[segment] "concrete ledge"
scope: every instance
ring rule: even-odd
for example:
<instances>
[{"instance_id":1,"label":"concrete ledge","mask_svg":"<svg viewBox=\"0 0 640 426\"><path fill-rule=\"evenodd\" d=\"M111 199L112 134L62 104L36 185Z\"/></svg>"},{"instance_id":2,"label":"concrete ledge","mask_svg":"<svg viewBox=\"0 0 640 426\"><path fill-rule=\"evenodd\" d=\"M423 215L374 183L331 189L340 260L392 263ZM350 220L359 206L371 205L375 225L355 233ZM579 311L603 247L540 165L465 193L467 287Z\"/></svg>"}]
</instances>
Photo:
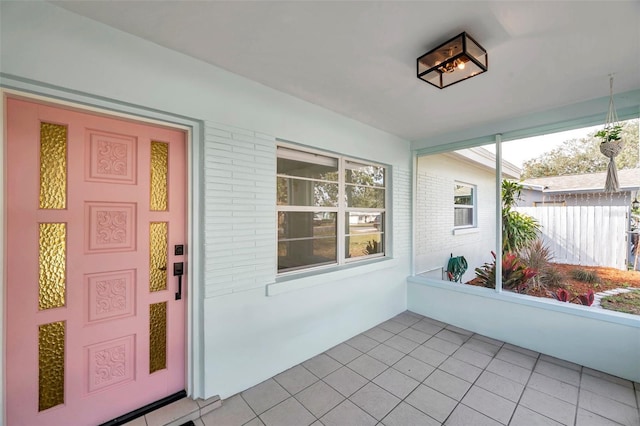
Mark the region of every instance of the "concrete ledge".
<instances>
[{"instance_id":1,"label":"concrete ledge","mask_svg":"<svg viewBox=\"0 0 640 426\"><path fill-rule=\"evenodd\" d=\"M634 381L640 380L640 364L637 357L640 352L640 317L576 305L570 306L562 302L504 292L498 293L489 289L410 276L407 287L407 306L409 310L486 336L582 365Z\"/></svg>"}]
</instances>

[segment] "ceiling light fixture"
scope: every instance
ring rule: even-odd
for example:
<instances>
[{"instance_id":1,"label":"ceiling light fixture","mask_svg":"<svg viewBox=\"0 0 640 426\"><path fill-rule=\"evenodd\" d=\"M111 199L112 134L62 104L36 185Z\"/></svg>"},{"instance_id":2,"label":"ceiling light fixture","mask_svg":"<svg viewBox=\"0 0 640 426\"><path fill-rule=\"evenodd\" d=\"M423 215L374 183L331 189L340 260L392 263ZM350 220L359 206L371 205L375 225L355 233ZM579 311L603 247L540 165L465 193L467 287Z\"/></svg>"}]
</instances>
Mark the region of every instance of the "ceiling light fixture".
<instances>
[{"instance_id":1,"label":"ceiling light fixture","mask_svg":"<svg viewBox=\"0 0 640 426\"><path fill-rule=\"evenodd\" d=\"M422 80L441 89L487 71L488 67L488 56L486 50L465 32L463 32L421 56L417 60L417 77Z\"/></svg>"}]
</instances>

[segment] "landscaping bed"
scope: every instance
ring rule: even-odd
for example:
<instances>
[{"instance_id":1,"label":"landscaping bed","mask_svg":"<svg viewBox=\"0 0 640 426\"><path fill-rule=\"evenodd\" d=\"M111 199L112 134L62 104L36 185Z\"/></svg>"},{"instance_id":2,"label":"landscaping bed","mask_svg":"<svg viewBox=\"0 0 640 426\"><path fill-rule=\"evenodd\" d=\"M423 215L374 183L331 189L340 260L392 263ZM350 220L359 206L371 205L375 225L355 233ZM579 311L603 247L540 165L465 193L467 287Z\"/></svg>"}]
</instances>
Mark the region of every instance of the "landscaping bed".
<instances>
[{"instance_id":1,"label":"landscaping bed","mask_svg":"<svg viewBox=\"0 0 640 426\"><path fill-rule=\"evenodd\" d=\"M596 293L619 288L629 287L640 288L640 271L633 271L621 270L613 268L562 264L553 263L563 276L564 288L574 297L580 294L584 294L591 290ZM596 282L591 283L578 280L572 276L572 271L577 269L594 272L600 279ZM542 297L549 297L544 289L532 289L525 294ZM555 289L551 288L548 290L552 291Z\"/></svg>"},{"instance_id":2,"label":"landscaping bed","mask_svg":"<svg viewBox=\"0 0 640 426\"><path fill-rule=\"evenodd\" d=\"M631 314L640 315L640 289L639 289L628 292L606 297L602 299L601 306L605 309L607 309Z\"/></svg>"},{"instance_id":3,"label":"landscaping bed","mask_svg":"<svg viewBox=\"0 0 640 426\"><path fill-rule=\"evenodd\" d=\"M578 296L587 294L590 290L597 293L620 288L635 288L637 291L603 299L602 308L640 315L640 271L619 270L614 268L551 263L550 266L556 269L558 274L561 278L558 286L534 287L529 285L520 293L538 297L554 298L553 294L562 289L568 293L568 300L574 303L580 303ZM466 283L471 285L482 286L482 281L476 278Z\"/></svg>"}]
</instances>

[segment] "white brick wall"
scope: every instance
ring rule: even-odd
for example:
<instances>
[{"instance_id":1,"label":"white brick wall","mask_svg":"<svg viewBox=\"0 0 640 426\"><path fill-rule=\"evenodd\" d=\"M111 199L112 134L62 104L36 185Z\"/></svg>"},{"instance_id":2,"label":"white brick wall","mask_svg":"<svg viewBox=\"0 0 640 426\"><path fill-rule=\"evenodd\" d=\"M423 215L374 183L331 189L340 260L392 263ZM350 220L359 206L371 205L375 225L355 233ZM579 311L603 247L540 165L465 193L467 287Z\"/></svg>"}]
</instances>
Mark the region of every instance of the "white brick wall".
<instances>
[{"instance_id":1,"label":"white brick wall","mask_svg":"<svg viewBox=\"0 0 640 426\"><path fill-rule=\"evenodd\" d=\"M276 271L275 229L276 159L275 138L264 134L208 122L205 126L204 159L204 260L205 298L260 287L274 280Z\"/></svg>"},{"instance_id":2,"label":"white brick wall","mask_svg":"<svg viewBox=\"0 0 640 426\"><path fill-rule=\"evenodd\" d=\"M418 274L427 270L446 266L450 255L466 257L469 267L463 278L463 282L475 277L474 269L489 261L493 260L490 253L495 247L495 175L490 171L477 168L443 155L420 157L418 163L416 192L415 267ZM454 186L456 181L476 185L478 206L477 219L477 232L460 235L453 235L454 223ZM439 270L426 275L439 279Z\"/></svg>"},{"instance_id":3,"label":"white brick wall","mask_svg":"<svg viewBox=\"0 0 640 426\"><path fill-rule=\"evenodd\" d=\"M393 257L406 257L410 255L411 249L411 205L412 201L411 180L411 173L408 169L397 167L393 168L391 187L392 191L393 206L392 213L392 225L391 234L393 241L393 248L392 253Z\"/></svg>"},{"instance_id":4,"label":"white brick wall","mask_svg":"<svg viewBox=\"0 0 640 426\"><path fill-rule=\"evenodd\" d=\"M205 125L204 160L204 277L206 298L261 287L274 281L277 273L276 239L276 142L274 137L207 121ZM396 258L409 256L411 248L411 173L409 169L394 166L392 170L391 189L391 229L387 230L393 245L390 253Z\"/></svg>"}]
</instances>

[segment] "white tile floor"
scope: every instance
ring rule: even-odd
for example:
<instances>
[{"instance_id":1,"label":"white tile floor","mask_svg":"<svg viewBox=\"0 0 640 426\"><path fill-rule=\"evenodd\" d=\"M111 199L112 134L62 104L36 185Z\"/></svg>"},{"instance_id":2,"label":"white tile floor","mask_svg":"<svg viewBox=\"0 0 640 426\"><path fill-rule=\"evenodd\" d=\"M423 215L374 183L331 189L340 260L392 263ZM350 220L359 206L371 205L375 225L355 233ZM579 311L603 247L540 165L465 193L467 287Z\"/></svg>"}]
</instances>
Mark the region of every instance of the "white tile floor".
<instances>
[{"instance_id":1,"label":"white tile floor","mask_svg":"<svg viewBox=\"0 0 640 426\"><path fill-rule=\"evenodd\" d=\"M505 425L522 426L545 425L619 425L640 426L640 384L479 335L409 312L405 312L311 359L224 401L221 407L194 421L197 426L288 426L339 426L372 425L396 426L427 425Z\"/></svg>"}]
</instances>

